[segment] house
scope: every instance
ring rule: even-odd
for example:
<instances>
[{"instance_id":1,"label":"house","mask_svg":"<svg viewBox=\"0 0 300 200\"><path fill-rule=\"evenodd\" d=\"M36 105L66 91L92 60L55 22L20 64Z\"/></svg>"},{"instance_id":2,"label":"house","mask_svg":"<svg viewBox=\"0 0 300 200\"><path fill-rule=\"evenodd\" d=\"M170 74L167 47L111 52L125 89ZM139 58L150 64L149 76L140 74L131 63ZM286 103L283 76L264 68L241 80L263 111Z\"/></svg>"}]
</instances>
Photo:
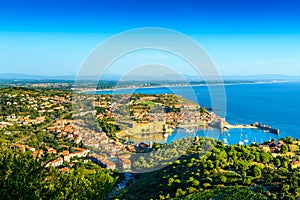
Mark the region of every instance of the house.
<instances>
[{"instance_id":1,"label":"house","mask_svg":"<svg viewBox=\"0 0 300 200\"><path fill-rule=\"evenodd\" d=\"M34 158L43 156L44 152L44 151L40 149L41 150L37 150L32 153L32 155Z\"/></svg>"},{"instance_id":2,"label":"house","mask_svg":"<svg viewBox=\"0 0 300 200\"><path fill-rule=\"evenodd\" d=\"M72 158L77 156L78 157L86 157L90 151L87 149L83 149L80 151L74 152L70 154L71 159Z\"/></svg>"},{"instance_id":3,"label":"house","mask_svg":"<svg viewBox=\"0 0 300 200\"><path fill-rule=\"evenodd\" d=\"M279 153L281 149L281 148L274 146L270 146L269 149L270 147L270 152L273 153Z\"/></svg>"},{"instance_id":4,"label":"house","mask_svg":"<svg viewBox=\"0 0 300 200\"><path fill-rule=\"evenodd\" d=\"M49 153L56 154L57 153L56 149L54 149L51 147L46 147L46 148L47 153L51 154Z\"/></svg>"},{"instance_id":5,"label":"house","mask_svg":"<svg viewBox=\"0 0 300 200\"><path fill-rule=\"evenodd\" d=\"M24 152L25 152L26 148L26 146L25 145L17 144L13 144L13 148L16 149L20 150Z\"/></svg>"},{"instance_id":6,"label":"house","mask_svg":"<svg viewBox=\"0 0 300 200\"><path fill-rule=\"evenodd\" d=\"M259 148L264 152L270 152L270 149L269 145L259 145Z\"/></svg>"},{"instance_id":7,"label":"house","mask_svg":"<svg viewBox=\"0 0 300 200\"><path fill-rule=\"evenodd\" d=\"M147 152L149 149L149 145L148 145L143 142L139 143L137 146L136 144L135 150L138 152Z\"/></svg>"},{"instance_id":8,"label":"house","mask_svg":"<svg viewBox=\"0 0 300 200\"><path fill-rule=\"evenodd\" d=\"M67 174L68 172L69 174L70 168L66 167L62 168L59 170Z\"/></svg>"},{"instance_id":9,"label":"house","mask_svg":"<svg viewBox=\"0 0 300 200\"><path fill-rule=\"evenodd\" d=\"M26 149L30 151L35 152L35 148L30 146L26 146Z\"/></svg>"},{"instance_id":10,"label":"house","mask_svg":"<svg viewBox=\"0 0 300 200\"><path fill-rule=\"evenodd\" d=\"M8 122L0 122L0 129L5 128L8 126L14 125L12 123Z\"/></svg>"},{"instance_id":11,"label":"house","mask_svg":"<svg viewBox=\"0 0 300 200\"><path fill-rule=\"evenodd\" d=\"M70 154L68 150L66 150L62 152L63 158L65 162L70 162L70 158L71 158Z\"/></svg>"},{"instance_id":12,"label":"house","mask_svg":"<svg viewBox=\"0 0 300 200\"><path fill-rule=\"evenodd\" d=\"M90 155L89 157L92 161L92 162L96 163L102 167L106 167L106 161L105 163L106 159L104 156L98 155L98 156L94 154Z\"/></svg>"},{"instance_id":13,"label":"house","mask_svg":"<svg viewBox=\"0 0 300 200\"><path fill-rule=\"evenodd\" d=\"M133 152L135 150L135 146L131 145L126 145L125 147L127 151Z\"/></svg>"},{"instance_id":14,"label":"house","mask_svg":"<svg viewBox=\"0 0 300 200\"><path fill-rule=\"evenodd\" d=\"M80 143L82 139L80 137L76 137L74 140L75 143L78 144Z\"/></svg>"},{"instance_id":15,"label":"house","mask_svg":"<svg viewBox=\"0 0 300 200\"><path fill-rule=\"evenodd\" d=\"M295 162L291 162L290 165L291 169L295 169L299 167L300 167L300 161L293 161Z\"/></svg>"},{"instance_id":16,"label":"house","mask_svg":"<svg viewBox=\"0 0 300 200\"><path fill-rule=\"evenodd\" d=\"M106 164L106 168L114 170L116 169L116 164L115 163L110 161L106 161L105 166Z\"/></svg>"},{"instance_id":17,"label":"house","mask_svg":"<svg viewBox=\"0 0 300 200\"><path fill-rule=\"evenodd\" d=\"M45 120L45 116L40 116L42 117L38 117L36 118L34 123L36 124L40 124L44 122Z\"/></svg>"},{"instance_id":18,"label":"house","mask_svg":"<svg viewBox=\"0 0 300 200\"><path fill-rule=\"evenodd\" d=\"M128 159L123 159L122 162L123 169L130 169L131 167L131 161Z\"/></svg>"},{"instance_id":19,"label":"house","mask_svg":"<svg viewBox=\"0 0 300 200\"><path fill-rule=\"evenodd\" d=\"M63 163L63 158L61 157L57 159L49 162L50 163L47 163L45 167L52 167L50 166L54 167L57 167L62 165Z\"/></svg>"}]
</instances>

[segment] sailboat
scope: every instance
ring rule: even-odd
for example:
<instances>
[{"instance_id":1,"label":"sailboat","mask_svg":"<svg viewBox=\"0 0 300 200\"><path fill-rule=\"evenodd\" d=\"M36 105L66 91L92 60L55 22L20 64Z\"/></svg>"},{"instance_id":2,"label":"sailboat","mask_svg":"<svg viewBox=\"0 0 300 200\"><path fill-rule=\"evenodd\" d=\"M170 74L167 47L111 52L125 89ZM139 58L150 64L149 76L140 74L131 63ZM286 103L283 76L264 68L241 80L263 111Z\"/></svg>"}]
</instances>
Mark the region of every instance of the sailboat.
<instances>
[{"instance_id":1,"label":"sailboat","mask_svg":"<svg viewBox=\"0 0 300 200\"><path fill-rule=\"evenodd\" d=\"M256 136L254 140L252 143L252 144L256 144Z\"/></svg>"},{"instance_id":2,"label":"sailboat","mask_svg":"<svg viewBox=\"0 0 300 200\"><path fill-rule=\"evenodd\" d=\"M242 130L241 128L240 138L239 145L244 145L244 143L241 139L242 134Z\"/></svg>"},{"instance_id":3,"label":"sailboat","mask_svg":"<svg viewBox=\"0 0 300 200\"><path fill-rule=\"evenodd\" d=\"M269 142L271 142L271 135L270 138Z\"/></svg>"},{"instance_id":4,"label":"sailboat","mask_svg":"<svg viewBox=\"0 0 300 200\"><path fill-rule=\"evenodd\" d=\"M247 132L246 135L246 139L242 141L245 141L243 142L248 143L249 140L247 138Z\"/></svg>"},{"instance_id":5,"label":"sailboat","mask_svg":"<svg viewBox=\"0 0 300 200\"><path fill-rule=\"evenodd\" d=\"M225 145L228 145L228 141L227 138L223 138L223 141Z\"/></svg>"}]
</instances>

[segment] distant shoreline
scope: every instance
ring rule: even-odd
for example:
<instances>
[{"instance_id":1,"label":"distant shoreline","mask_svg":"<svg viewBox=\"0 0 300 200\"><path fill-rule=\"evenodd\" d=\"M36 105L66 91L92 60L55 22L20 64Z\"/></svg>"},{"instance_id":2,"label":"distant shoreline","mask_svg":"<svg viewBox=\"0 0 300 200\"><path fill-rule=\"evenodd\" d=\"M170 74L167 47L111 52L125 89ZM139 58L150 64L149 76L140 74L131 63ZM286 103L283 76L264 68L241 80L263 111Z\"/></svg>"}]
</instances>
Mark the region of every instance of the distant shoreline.
<instances>
[{"instance_id":1,"label":"distant shoreline","mask_svg":"<svg viewBox=\"0 0 300 200\"><path fill-rule=\"evenodd\" d=\"M232 83L222 83L196 84L181 84L175 85L169 84L165 85L153 86L133 86L123 87L117 88L119 87L113 88L94 89L92 89L82 90L81 93L92 92L103 92L117 90L121 90L140 89L144 89L161 88L165 88L184 87L203 86L208 86L233 85L238 85L257 84L267 84L286 83L292 83L292 81L258 81L256 82L250 82Z\"/></svg>"}]
</instances>

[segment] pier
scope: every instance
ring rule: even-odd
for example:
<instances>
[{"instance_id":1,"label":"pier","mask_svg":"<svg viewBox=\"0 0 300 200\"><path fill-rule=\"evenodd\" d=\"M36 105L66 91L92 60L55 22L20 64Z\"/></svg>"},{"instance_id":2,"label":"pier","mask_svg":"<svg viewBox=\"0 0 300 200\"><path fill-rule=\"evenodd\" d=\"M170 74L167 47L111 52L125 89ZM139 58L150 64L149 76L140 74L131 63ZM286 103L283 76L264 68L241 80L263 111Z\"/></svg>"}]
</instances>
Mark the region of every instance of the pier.
<instances>
[{"instance_id":1,"label":"pier","mask_svg":"<svg viewBox=\"0 0 300 200\"><path fill-rule=\"evenodd\" d=\"M267 125L264 125L257 122L256 122L252 124L237 124L233 125L227 124L223 126L223 129L228 130L236 128L243 129L257 129L261 130L265 132L268 132L276 134L280 134L280 130Z\"/></svg>"},{"instance_id":2,"label":"pier","mask_svg":"<svg viewBox=\"0 0 300 200\"><path fill-rule=\"evenodd\" d=\"M280 132L280 130L267 125L264 125L257 122L256 122L252 124L254 126L261 130L266 131L272 133L279 134Z\"/></svg>"}]
</instances>

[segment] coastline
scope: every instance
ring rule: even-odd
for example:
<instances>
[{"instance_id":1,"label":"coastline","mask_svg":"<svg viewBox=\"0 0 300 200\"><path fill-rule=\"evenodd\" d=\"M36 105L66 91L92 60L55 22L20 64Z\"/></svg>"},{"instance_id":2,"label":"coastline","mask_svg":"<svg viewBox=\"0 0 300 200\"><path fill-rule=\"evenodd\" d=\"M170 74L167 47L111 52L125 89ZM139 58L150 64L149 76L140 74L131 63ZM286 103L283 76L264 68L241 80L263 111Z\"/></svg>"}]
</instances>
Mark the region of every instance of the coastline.
<instances>
[{"instance_id":1,"label":"coastline","mask_svg":"<svg viewBox=\"0 0 300 200\"><path fill-rule=\"evenodd\" d=\"M106 91L119 90L136 89L140 88L145 89L159 88L172 87L172 88L177 87L185 87L202 86L214 86L231 85L236 85L261 84L269 84L284 83L288 83L291 81L258 81L256 82L250 82L232 83L212 83L204 84L206 83L200 84L183 84L175 85L169 84L157 86L148 86L142 87L140 86L126 87L102 89L97 90L96 88L94 91Z\"/></svg>"},{"instance_id":2,"label":"coastline","mask_svg":"<svg viewBox=\"0 0 300 200\"><path fill-rule=\"evenodd\" d=\"M200 84L177 84L179 85L170 84L155 86L141 86L141 85L125 87L106 88L100 89L84 89L80 91L80 93L97 92L111 92L115 90L121 90L140 89L146 89L165 88L184 87L203 86L220 86L225 85L223 86L232 85L247 85L264 84L268 84L287 83L291 83L294 81L277 81L274 80L270 81L262 81L248 82L230 83L212 83L204 84L206 83Z\"/></svg>"}]
</instances>

